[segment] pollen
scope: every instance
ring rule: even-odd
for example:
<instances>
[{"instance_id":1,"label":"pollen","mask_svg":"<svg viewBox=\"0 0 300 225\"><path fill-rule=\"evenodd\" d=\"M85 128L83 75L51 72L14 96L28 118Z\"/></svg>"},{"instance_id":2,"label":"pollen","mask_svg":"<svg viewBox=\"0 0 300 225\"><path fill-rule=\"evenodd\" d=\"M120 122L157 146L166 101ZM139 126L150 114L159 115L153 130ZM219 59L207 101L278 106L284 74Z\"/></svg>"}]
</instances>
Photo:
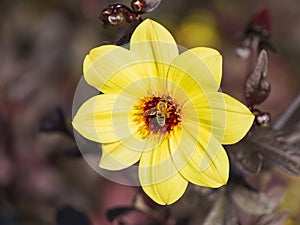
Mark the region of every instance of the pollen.
<instances>
[{"instance_id":1,"label":"pollen","mask_svg":"<svg viewBox=\"0 0 300 225\"><path fill-rule=\"evenodd\" d=\"M144 104L142 104L142 119L145 124L147 129L153 134L160 134L170 133L174 128L180 124L181 120L181 109L179 105L169 96L148 96L143 99Z\"/></svg>"}]
</instances>

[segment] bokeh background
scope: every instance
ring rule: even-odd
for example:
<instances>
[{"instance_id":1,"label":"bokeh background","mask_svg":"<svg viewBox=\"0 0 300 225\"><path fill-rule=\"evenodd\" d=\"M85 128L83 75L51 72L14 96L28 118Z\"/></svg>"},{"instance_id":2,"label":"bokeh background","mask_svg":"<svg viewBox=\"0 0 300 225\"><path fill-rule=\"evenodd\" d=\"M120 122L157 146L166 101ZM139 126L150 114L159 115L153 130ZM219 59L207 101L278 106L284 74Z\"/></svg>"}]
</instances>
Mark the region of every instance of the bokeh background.
<instances>
[{"instance_id":1,"label":"bokeh background","mask_svg":"<svg viewBox=\"0 0 300 225\"><path fill-rule=\"evenodd\" d=\"M57 210L64 206L69 205L87 214L94 225L109 224L104 215L109 207L130 204L137 189L116 184L104 179L91 169L82 158L71 153L76 143L63 132L41 132L39 128L49 120L55 120L55 109L61 108L70 130L73 96L82 74L82 61L91 48L98 46L107 41L114 42L117 38L117 28L104 29L98 18L102 9L110 3L121 3L129 5L130 1L78 0L40 0L1 0L0 5L0 224L9 225L44 225L56 224ZM271 96L261 105L260 109L271 112L273 121L283 113L300 90L300 2L296 0L261 0L251 1L229 0L194 1L162 0L160 6L153 12L146 14L143 18L151 17L169 29L179 44L189 48L199 46L207 46L217 48L224 56L224 71L222 85L223 91L243 100L243 84L246 76L249 72L249 62L236 57L235 50L239 43L239 37L245 30L250 19L262 8L268 8L271 18L271 40L277 50L276 54L269 51L269 67L268 78L272 86ZM279 208L290 210L291 216L290 224L300 224L300 193L298 189L300 178L293 178L279 173L289 186ZM142 220L140 214L130 216L129 220Z\"/></svg>"}]
</instances>

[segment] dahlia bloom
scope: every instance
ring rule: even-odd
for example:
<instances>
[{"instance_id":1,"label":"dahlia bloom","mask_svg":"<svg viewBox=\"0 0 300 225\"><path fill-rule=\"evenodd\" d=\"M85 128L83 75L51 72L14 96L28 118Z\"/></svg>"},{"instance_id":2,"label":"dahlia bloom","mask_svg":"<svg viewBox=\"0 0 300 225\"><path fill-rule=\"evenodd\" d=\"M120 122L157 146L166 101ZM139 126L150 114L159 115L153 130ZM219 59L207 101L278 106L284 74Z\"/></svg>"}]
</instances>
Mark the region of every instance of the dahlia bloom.
<instances>
[{"instance_id":1,"label":"dahlia bloom","mask_svg":"<svg viewBox=\"0 0 300 225\"><path fill-rule=\"evenodd\" d=\"M200 47L191 49L179 54L178 47L171 34L161 25L151 20L147 19L138 26L131 37L129 49L113 45L104 45L91 50L84 60L84 77L87 83L99 90L102 94L92 97L80 106L72 122L73 126L81 135L90 140L101 143L102 149L102 154L99 167L109 170L121 170L138 163L139 180L144 192L159 204L171 204L178 200L184 193L189 182L198 185L216 188L226 184L229 174L229 163L227 154L222 145L236 143L244 137L252 125L254 117L247 107L235 99L219 91L222 74L222 57L218 51L210 48Z\"/></svg>"}]
</instances>

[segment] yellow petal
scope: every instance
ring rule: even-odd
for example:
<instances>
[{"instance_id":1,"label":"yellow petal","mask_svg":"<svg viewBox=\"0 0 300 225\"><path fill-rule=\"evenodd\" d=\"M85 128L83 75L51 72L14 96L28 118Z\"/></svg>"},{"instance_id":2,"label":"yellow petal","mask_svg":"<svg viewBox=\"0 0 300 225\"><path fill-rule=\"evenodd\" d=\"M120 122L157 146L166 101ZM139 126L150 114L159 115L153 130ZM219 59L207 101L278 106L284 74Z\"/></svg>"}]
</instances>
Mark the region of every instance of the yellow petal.
<instances>
[{"instance_id":1,"label":"yellow petal","mask_svg":"<svg viewBox=\"0 0 300 225\"><path fill-rule=\"evenodd\" d=\"M111 94L104 94L102 95L94 96L88 100L80 107L75 116L72 123L74 128L83 136L88 139L97 142L106 143L115 142L126 138L130 136L137 131L138 127L131 119L132 119L129 115L134 103L133 99L124 96Z\"/></svg>"},{"instance_id":2,"label":"yellow petal","mask_svg":"<svg viewBox=\"0 0 300 225\"><path fill-rule=\"evenodd\" d=\"M118 170L126 168L132 165L137 162L140 158L141 152L150 151L160 145L164 139L164 135L157 135L153 137L147 138L141 138L140 135L139 128L133 135L114 143L108 143L102 144L102 155L99 166L105 169L110 170Z\"/></svg>"},{"instance_id":3,"label":"yellow petal","mask_svg":"<svg viewBox=\"0 0 300 225\"><path fill-rule=\"evenodd\" d=\"M178 49L176 43L174 39L167 29L158 23L150 19L146 19L136 28L132 35L130 42L130 51L134 53L138 58L150 64L145 64L147 70L149 75L161 77L165 78L168 70L168 66L178 54Z\"/></svg>"},{"instance_id":4,"label":"yellow petal","mask_svg":"<svg viewBox=\"0 0 300 225\"><path fill-rule=\"evenodd\" d=\"M185 115L185 119L190 122L194 121L199 122L199 127L204 128L210 132L223 144L233 144L241 140L247 133L253 124L254 116L247 107L237 100L224 93L215 92L213 93L206 93L206 95L201 95L195 96L183 106L183 111ZM188 113L192 111L197 111L199 115Z\"/></svg>"},{"instance_id":5,"label":"yellow petal","mask_svg":"<svg viewBox=\"0 0 300 225\"><path fill-rule=\"evenodd\" d=\"M200 60L204 62L211 71L211 72L219 86L220 86L222 77L222 55L216 50L211 48L203 47L198 47L196 48L195 48L188 50L195 54Z\"/></svg>"},{"instance_id":6,"label":"yellow petal","mask_svg":"<svg viewBox=\"0 0 300 225\"><path fill-rule=\"evenodd\" d=\"M126 141L127 140L123 140L119 142L110 143L106 144L102 144L102 154L101 159L99 165L101 168L114 171L115 170L120 170L128 167L134 164L139 161L141 155L142 149L139 151L134 151L128 148Z\"/></svg>"},{"instance_id":7,"label":"yellow petal","mask_svg":"<svg viewBox=\"0 0 300 225\"><path fill-rule=\"evenodd\" d=\"M143 152L139 165L139 179L142 187L146 194L156 202L163 205L167 204L171 204L178 200L183 194L187 188L188 182L179 174L172 161L169 152L169 144L166 139L161 145L151 151Z\"/></svg>"},{"instance_id":8,"label":"yellow petal","mask_svg":"<svg viewBox=\"0 0 300 225\"><path fill-rule=\"evenodd\" d=\"M176 43L173 37L169 31L164 27L160 24L150 19L146 19L140 24L138 26L133 33L130 41L130 45L132 43L139 42L156 41L176 44Z\"/></svg>"},{"instance_id":9,"label":"yellow petal","mask_svg":"<svg viewBox=\"0 0 300 225\"><path fill-rule=\"evenodd\" d=\"M224 132L224 136L222 140L222 144L233 144L239 141L246 135L253 124L254 116L248 108L242 103L226 94L222 93L208 93L207 97L209 105L202 105L199 113L202 115L206 115L207 110L210 106L213 117L213 120L207 121L204 125L210 126L210 129L214 131L214 136L221 137L220 135L223 134L222 128L225 128ZM222 118L223 111L225 114L225 121L222 121L216 118Z\"/></svg>"},{"instance_id":10,"label":"yellow petal","mask_svg":"<svg viewBox=\"0 0 300 225\"><path fill-rule=\"evenodd\" d=\"M226 127L223 141L221 142L224 144L233 144L241 140L248 132L252 126L255 117L247 107L243 104L237 100L225 94L223 94L225 100L226 106Z\"/></svg>"},{"instance_id":11,"label":"yellow petal","mask_svg":"<svg viewBox=\"0 0 300 225\"><path fill-rule=\"evenodd\" d=\"M150 62L146 61L136 65L140 74L143 74L144 78L140 82L136 81L133 88L132 89L134 90L136 86L143 87L145 87L144 91L145 91L144 97L145 96L150 94L161 95L166 94L167 90L167 85L166 76L169 65L164 63L158 62ZM140 86L139 83L143 83ZM141 93L140 90L139 93Z\"/></svg>"},{"instance_id":12,"label":"yellow petal","mask_svg":"<svg viewBox=\"0 0 300 225\"><path fill-rule=\"evenodd\" d=\"M218 91L221 80L222 64L222 57L216 50L208 48L195 48L184 52L174 59L172 63L168 72L167 78L168 86L168 92L178 101L184 101L182 94L186 95L190 98L196 95L207 92Z\"/></svg>"},{"instance_id":13,"label":"yellow petal","mask_svg":"<svg viewBox=\"0 0 300 225\"><path fill-rule=\"evenodd\" d=\"M215 188L226 184L229 174L229 163L227 155L220 143L211 134L204 130L200 130L193 124L184 124L181 132L174 132L170 139L170 145L172 158L181 175L190 182L201 186L205 186ZM199 131L201 136L196 139L194 135L198 133Z\"/></svg>"},{"instance_id":14,"label":"yellow petal","mask_svg":"<svg viewBox=\"0 0 300 225\"><path fill-rule=\"evenodd\" d=\"M91 50L89 54L85 58L83 66L85 80L91 85L96 88L100 91L107 94L118 94L123 91L132 96L144 96L146 92L146 88L145 84L142 79L143 73L140 74L138 64L141 63L130 51L122 47L111 45L104 45Z\"/></svg>"}]
</instances>

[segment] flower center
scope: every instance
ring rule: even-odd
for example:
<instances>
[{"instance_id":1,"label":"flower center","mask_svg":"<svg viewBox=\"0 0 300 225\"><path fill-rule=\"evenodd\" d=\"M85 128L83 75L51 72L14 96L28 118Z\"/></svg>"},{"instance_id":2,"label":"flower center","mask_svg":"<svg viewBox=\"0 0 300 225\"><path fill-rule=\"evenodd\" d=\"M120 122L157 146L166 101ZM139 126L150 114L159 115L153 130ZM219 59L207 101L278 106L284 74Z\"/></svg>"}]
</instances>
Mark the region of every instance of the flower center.
<instances>
[{"instance_id":1,"label":"flower center","mask_svg":"<svg viewBox=\"0 0 300 225\"><path fill-rule=\"evenodd\" d=\"M177 103L169 96L165 96L159 97L154 96L146 97L143 100L144 104L142 105L143 119L149 131L154 134L161 133L168 133L174 129L174 127L178 125L181 121L181 109Z\"/></svg>"}]
</instances>

